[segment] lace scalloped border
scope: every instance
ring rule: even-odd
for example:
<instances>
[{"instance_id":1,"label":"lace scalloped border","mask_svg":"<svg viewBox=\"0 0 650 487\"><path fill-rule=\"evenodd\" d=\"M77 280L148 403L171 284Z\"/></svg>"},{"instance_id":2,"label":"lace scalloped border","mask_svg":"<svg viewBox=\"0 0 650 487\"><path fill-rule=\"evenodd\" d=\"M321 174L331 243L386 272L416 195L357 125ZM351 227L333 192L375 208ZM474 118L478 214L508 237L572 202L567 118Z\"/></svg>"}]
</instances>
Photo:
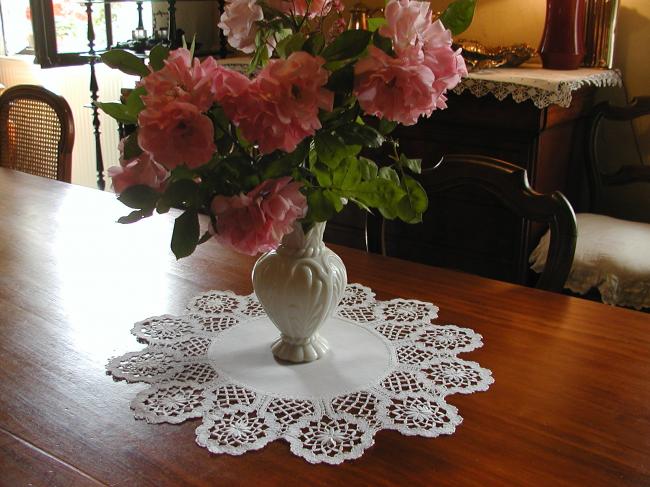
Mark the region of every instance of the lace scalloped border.
<instances>
[{"instance_id":1,"label":"lace scalloped border","mask_svg":"<svg viewBox=\"0 0 650 487\"><path fill-rule=\"evenodd\" d=\"M477 363L458 358L458 354L472 351L482 346L482 337L471 329L432 323L439 309L430 303L400 299L378 302L370 288L355 284L349 286L336 314L373 332L389 345L392 351L390 369L369 387L331 397L305 398L270 395L233 381L208 359L208 350L213 340L223 331L265 314L254 295L240 296L228 291L211 291L191 299L185 314L179 316L165 315L149 318L135 324L131 332L147 346L142 350L113 358L107 365L107 371L115 379L149 384L130 404L136 418L152 423L177 423L201 418L201 423L196 429L196 443L214 453L236 455L262 448L270 442L280 439L287 441L292 452L310 462L336 464L359 457L373 444L376 431L394 430L406 435L430 437L453 433L462 420L457 409L444 400L448 395L484 391L494 382L491 372Z\"/></svg>"},{"instance_id":2,"label":"lace scalloped border","mask_svg":"<svg viewBox=\"0 0 650 487\"><path fill-rule=\"evenodd\" d=\"M615 70L604 70L603 72L591 74L579 80L559 82L556 90L548 90L543 88L508 82L470 78L465 78L453 89L454 93L459 94L468 91L479 98L489 94L493 95L497 100L501 101L510 96L515 102L520 103L529 100L533 102L536 107L542 109L552 105L556 105L566 108L570 106L573 92L587 85L599 87L614 86L622 86L622 79L620 73Z\"/></svg>"}]
</instances>

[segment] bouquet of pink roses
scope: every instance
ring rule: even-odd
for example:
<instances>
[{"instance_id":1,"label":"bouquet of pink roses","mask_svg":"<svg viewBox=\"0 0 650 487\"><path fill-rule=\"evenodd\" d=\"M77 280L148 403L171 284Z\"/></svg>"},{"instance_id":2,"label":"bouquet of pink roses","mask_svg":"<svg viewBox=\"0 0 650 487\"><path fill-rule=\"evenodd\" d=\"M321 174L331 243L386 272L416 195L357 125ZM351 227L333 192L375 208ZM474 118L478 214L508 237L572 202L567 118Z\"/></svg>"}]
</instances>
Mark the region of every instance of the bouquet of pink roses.
<instances>
[{"instance_id":1,"label":"bouquet of pink roses","mask_svg":"<svg viewBox=\"0 0 650 487\"><path fill-rule=\"evenodd\" d=\"M446 93L467 73L460 52L452 48L452 33L444 25L461 32L471 20L476 0L457 0L433 23L428 1L389 0L382 19L372 19L371 30L344 30L340 0L229 0L219 23L232 46L253 56L247 75L223 66L210 57L202 60L193 57L192 49L183 48L171 51L159 45L151 51L148 64L126 51L114 50L101 56L106 64L142 78L124 103L99 103L100 108L120 122L137 126L134 132L120 142L121 164L108 170L120 200L134 211L119 220L126 224L178 206L185 211L176 218L171 247L178 258L191 254L198 245L213 237L236 250L252 255L275 248L297 219L306 228L316 222L327 221L350 201L365 210L377 209L384 217L418 223L427 207L426 192L411 174L420 172L420 161L400 154L398 141L389 135L397 124L412 125L421 117L446 107ZM379 166L362 150L383 148L390 162ZM208 213L211 225L201 236L198 213ZM335 21L324 21L329 16L338 17Z\"/></svg>"}]
</instances>

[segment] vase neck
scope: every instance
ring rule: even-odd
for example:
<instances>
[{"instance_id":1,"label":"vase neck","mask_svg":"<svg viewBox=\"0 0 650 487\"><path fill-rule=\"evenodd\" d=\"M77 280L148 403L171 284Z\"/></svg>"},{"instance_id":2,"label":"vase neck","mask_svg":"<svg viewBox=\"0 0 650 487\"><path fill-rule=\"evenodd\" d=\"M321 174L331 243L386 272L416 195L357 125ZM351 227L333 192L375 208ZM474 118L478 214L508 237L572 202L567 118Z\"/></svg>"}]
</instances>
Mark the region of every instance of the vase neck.
<instances>
[{"instance_id":1,"label":"vase neck","mask_svg":"<svg viewBox=\"0 0 650 487\"><path fill-rule=\"evenodd\" d=\"M278 254L287 255L301 255L306 254L313 255L322 252L325 247L323 242L323 238L326 222L317 222L305 233L300 222L295 222L293 226L293 231L285 236L277 250Z\"/></svg>"}]
</instances>

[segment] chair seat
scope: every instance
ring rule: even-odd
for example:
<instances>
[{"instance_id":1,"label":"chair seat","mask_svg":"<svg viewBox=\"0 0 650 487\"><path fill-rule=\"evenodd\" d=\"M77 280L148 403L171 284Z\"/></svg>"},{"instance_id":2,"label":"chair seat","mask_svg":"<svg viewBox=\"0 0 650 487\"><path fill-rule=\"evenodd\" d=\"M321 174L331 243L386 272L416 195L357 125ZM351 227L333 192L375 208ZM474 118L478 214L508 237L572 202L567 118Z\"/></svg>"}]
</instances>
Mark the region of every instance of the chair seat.
<instances>
[{"instance_id":1,"label":"chair seat","mask_svg":"<svg viewBox=\"0 0 650 487\"><path fill-rule=\"evenodd\" d=\"M591 288L598 288L603 303L636 308L634 309L650 308L650 224L633 222L595 214L581 213L577 215L578 238L572 267L564 287L580 294L586 294ZM530 255L531 268L536 272L543 270L548 250L549 236L548 231Z\"/></svg>"}]
</instances>

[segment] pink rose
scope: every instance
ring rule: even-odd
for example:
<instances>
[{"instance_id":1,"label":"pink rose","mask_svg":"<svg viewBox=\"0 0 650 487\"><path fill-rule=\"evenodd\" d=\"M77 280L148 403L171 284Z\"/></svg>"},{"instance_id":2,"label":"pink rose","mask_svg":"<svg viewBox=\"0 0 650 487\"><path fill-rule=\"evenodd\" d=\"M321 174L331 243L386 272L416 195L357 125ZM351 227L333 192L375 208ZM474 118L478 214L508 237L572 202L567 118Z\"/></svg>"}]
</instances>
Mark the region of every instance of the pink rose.
<instances>
[{"instance_id":1,"label":"pink rose","mask_svg":"<svg viewBox=\"0 0 650 487\"><path fill-rule=\"evenodd\" d=\"M255 49L255 40L258 29L255 22L260 21L264 19L262 8L256 2L256 0L229 0L226 5L218 26L228 38L228 43L234 48L246 53L252 53Z\"/></svg>"},{"instance_id":2,"label":"pink rose","mask_svg":"<svg viewBox=\"0 0 650 487\"><path fill-rule=\"evenodd\" d=\"M402 53L404 49L415 46L421 46L424 42L424 40L427 30L432 24L431 19L430 4L427 2L412 0L392 0L385 6L385 14L386 24L381 27L379 32L383 36L393 40L393 47L398 56Z\"/></svg>"},{"instance_id":3,"label":"pink rose","mask_svg":"<svg viewBox=\"0 0 650 487\"><path fill-rule=\"evenodd\" d=\"M150 153L154 160L162 164L170 170L179 165L184 164L191 168L196 168L206 163L210 160L216 149L214 142L214 130L212 122L207 116L203 115L195 105L186 102L174 101L157 110L147 108L140 113L138 119L140 128L138 134L138 142L141 148Z\"/></svg>"},{"instance_id":4,"label":"pink rose","mask_svg":"<svg viewBox=\"0 0 650 487\"><path fill-rule=\"evenodd\" d=\"M215 95L215 99L222 107L229 118L232 119L235 115L240 106L242 96L249 88L251 81L244 75L236 71L224 68L213 78L213 83Z\"/></svg>"},{"instance_id":5,"label":"pink rose","mask_svg":"<svg viewBox=\"0 0 650 487\"><path fill-rule=\"evenodd\" d=\"M463 77L468 75L467 69L463 58L461 54L461 49L454 51L452 47L452 39L450 31L445 28L442 23L438 20L428 28L425 37L425 42L423 48L424 58L424 62L434 73L436 77L436 88L443 93L447 90L453 88L460 82Z\"/></svg>"},{"instance_id":6,"label":"pink rose","mask_svg":"<svg viewBox=\"0 0 650 487\"><path fill-rule=\"evenodd\" d=\"M124 144L124 138L119 142L120 158L120 166L116 166L110 167L107 171L108 176L112 178L113 187L115 192L119 194L131 186L140 185L145 185L157 190L162 190L165 185L165 181L169 174L167 170L152 159L148 153L144 152L138 156L129 160L125 160L123 156Z\"/></svg>"},{"instance_id":7,"label":"pink rose","mask_svg":"<svg viewBox=\"0 0 650 487\"><path fill-rule=\"evenodd\" d=\"M435 90L434 84L435 78L433 72L414 55L400 58L393 58L374 46L369 46L369 56L359 61L355 67L355 82L354 93L357 97L361 107L366 113L407 125L414 125L421 115L429 116L436 107L437 100L441 93Z\"/></svg>"},{"instance_id":8,"label":"pink rose","mask_svg":"<svg viewBox=\"0 0 650 487\"><path fill-rule=\"evenodd\" d=\"M328 72L322 67L324 60L320 57L315 57L303 51L292 53L287 60L273 60L269 62L237 100L237 106L228 114L231 119L240 129L247 140L258 143L261 153L269 153L277 149L292 152L305 137L313 135L321 126L318 116L318 109L332 111L334 94L323 87L328 81Z\"/></svg>"},{"instance_id":9,"label":"pink rose","mask_svg":"<svg viewBox=\"0 0 650 487\"><path fill-rule=\"evenodd\" d=\"M141 97L147 108L158 109L173 101L181 101L195 105L199 111L205 112L211 107L214 95L212 83L212 78L221 68L212 57L208 57L202 63L197 59L192 60L190 52L186 49L181 48L170 52L163 68L146 76L139 83L146 89L147 94Z\"/></svg>"},{"instance_id":10,"label":"pink rose","mask_svg":"<svg viewBox=\"0 0 650 487\"><path fill-rule=\"evenodd\" d=\"M283 236L292 231L292 223L306 214L307 204L305 196L299 191L302 184L291 180L289 176L278 179L266 180L248 193L229 197L219 195L213 199L211 207L216 219L215 237L220 243L245 254L251 255L272 250L278 246Z\"/></svg>"}]
</instances>

